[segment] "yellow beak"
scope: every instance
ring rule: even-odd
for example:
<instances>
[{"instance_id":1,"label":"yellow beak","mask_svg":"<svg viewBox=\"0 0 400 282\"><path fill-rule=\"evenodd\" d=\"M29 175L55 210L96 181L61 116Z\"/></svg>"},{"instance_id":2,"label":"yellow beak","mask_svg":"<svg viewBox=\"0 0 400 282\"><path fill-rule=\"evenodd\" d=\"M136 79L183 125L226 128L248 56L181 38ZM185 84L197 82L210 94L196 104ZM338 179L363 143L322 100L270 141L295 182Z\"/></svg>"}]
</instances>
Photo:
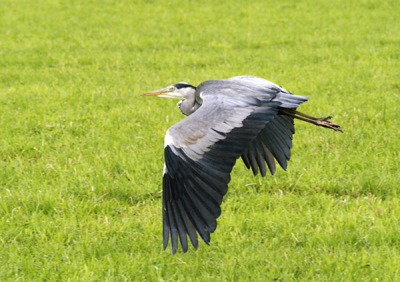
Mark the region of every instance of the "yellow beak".
<instances>
[{"instance_id":1,"label":"yellow beak","mask_svg":"<svg viewBox=\"0 0 400 282\"><path fill-rule=\"evenodd\" d=\"M139 96L157 96L167 98L183 98L182 94L175 91L176 89L173 87L168 87L161 89L144 93Z\"/></svg>"},{"instance_id":2,"label":"yellow beak","mask_svg":"<svg viewBox=\"0 0 400 282\"><path fill-rule=\"evenodd\" d=\"M165 88L157 90L144 93L139 96L154 96L165 95L171 90L168 88Z\"/></svg>"}]
</instances>

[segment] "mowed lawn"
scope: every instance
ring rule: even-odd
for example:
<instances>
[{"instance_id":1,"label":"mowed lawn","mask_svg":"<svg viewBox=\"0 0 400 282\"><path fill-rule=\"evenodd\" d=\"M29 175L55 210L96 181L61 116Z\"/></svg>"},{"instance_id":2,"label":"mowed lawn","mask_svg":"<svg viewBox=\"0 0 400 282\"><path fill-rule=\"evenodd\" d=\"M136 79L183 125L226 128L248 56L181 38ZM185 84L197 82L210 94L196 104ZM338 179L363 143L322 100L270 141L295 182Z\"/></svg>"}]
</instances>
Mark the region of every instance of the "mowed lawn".
<instances>
[{"instance_id":1,"label":"mowed lawn","mask_svg":"<svg viewBox=\"0 0 400 282\"><path fill-rule=\"evenodd\" d=\"M0 4L0 281L400 281L400 137L400 5L396 0L272 1L64 1L58 0L20 1L2 0ZM190 247L188 253L172 255L170 247L163 251L161 202L164 134L169 127L184 118L176 106L177 100L139 97L141 93L182 81L196 85L205 80L223 78L244 74L259 76L275 82L296 94L311 97L300 110L318 116L332 115L344 130L344 134L297 121L291 160L287 172L279 168L275 176L254 177L239 159L233 171L229 190L224 200L217 230L212 235L210 247L202 241L197 251Z\"/></svg>"}]
</instances>

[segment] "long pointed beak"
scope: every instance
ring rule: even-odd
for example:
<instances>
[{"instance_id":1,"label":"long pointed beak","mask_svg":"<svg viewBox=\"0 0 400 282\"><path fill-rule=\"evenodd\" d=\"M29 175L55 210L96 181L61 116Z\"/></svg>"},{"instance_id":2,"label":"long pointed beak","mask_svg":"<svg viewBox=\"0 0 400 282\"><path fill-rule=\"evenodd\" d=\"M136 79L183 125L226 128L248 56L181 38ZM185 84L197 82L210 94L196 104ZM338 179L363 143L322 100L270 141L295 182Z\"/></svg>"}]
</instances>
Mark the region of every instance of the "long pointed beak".
<instances>
[{"instance_id":1,"label":"long pointed beak","mask_svg":"<svg viewBox=\"0 0 400 282\"><path fill-rule=\"evenodd\" d=\"M175 91L175 88L171 87L168 87L161 89L144 93L139 96L155 96L167 98L178 98L182 99L183 98L182 94Z\"/></svg>"},{"instance_id":2,"label":"long pointed beak","mask_svg":"<svg viewBox=\"0 0 400 282\"><path fill-rule=\"evenodd\" d=\"M144 93L139 96L157 96L164 95L164 97L169 94L167 93L171 91L170 90L169 88L165 88L157 90Z\"/></svg>"}]
</instances>

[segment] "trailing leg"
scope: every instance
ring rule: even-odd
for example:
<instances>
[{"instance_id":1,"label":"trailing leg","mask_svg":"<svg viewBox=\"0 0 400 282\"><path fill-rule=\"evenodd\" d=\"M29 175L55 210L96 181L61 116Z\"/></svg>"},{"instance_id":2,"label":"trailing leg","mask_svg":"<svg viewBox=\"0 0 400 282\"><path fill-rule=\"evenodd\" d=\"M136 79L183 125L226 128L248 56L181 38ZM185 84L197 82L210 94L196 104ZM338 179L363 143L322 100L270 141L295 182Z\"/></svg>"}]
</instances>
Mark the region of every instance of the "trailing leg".
<instances>
[{"instance_id":1,"label":"trailing leg","mask_svg":"<svg viewBox=\"0 0 400 282\"><path fill-rule=\"evenodd\" d=\"M333 118L331 116L318 118L305 114L293 109L280 108L278 113L283 114L301 120L311 123L315 125L333 129L333 130L343 132L340 126L340 125L337 124L329 120L329 119Z\"/></svg>"}]
</instances>

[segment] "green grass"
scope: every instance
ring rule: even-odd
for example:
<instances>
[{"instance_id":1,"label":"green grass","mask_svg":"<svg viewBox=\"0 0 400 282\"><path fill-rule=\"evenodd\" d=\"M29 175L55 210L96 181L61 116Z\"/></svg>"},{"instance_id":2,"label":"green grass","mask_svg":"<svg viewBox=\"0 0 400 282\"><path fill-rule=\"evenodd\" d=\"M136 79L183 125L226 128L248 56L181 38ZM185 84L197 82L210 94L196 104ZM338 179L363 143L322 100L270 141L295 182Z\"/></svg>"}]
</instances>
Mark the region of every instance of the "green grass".
<instances>
[{"instance_id":1,"label":"green grass","mask_svg":"<svg viewBox=\"0 0 400 282\"><path fill-rule=\"evenodd\" d=\"M397 1L364 0L360 1L178 1L20 1L2 0L0 8L0 281L326 281L400 281L400 174L399 170L400 98L400 7ZM163 164L163 139L166 129L183 118L176 106L176 100L143 98L138 94L181 81L197 84L208 79L225 78L242 74L257 75L278 83L296 94L309 96L310 100L301 107L302 111L320 116L332 114L344 130L344 135L297 121L292 159L286 172L280 169L274 177L253 177L240 160L233 170L232 179L210 247L202 242L197 252L192 248L184 255L180 249L175 256L162 249L161 180Z\"/></svg>"}]
</instances>

